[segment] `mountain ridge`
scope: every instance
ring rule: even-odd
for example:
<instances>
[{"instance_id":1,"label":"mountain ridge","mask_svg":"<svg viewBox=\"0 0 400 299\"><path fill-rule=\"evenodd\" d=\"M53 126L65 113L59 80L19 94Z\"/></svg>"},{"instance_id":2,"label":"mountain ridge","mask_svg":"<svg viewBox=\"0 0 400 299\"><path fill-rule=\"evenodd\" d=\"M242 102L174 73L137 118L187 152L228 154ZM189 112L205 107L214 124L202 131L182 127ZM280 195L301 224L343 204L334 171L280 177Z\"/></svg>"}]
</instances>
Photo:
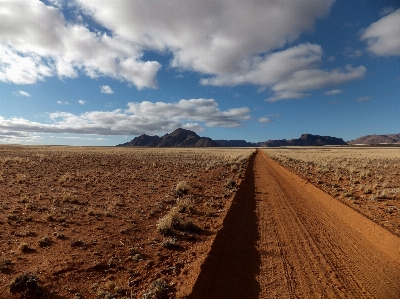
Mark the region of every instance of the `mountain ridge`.
<instances>
[{"instance_id":1,"label":"mountain ridge","mask_svg":"<svg viewBox=\"0 0 400 299\"><path fill-rule=\"evenodd\" d=\"M362 136L354 140L347 142L351 145L362 144L368 145L379 144L396 144L400 143L400 133L398 134L390 134L376 135L378 134L368 135Z\"/></svg>"},{"instance_id":2,"label":"mountain ridge","mask_svg":"<svg viewBox=\"0 0 400 299\"><path fill-rule=\"evenodd\" d=\"M348 145L343 139L329 136L324 136L309 134L302 134L300 138L287 140L286 139L278 140L269 140L262 142L248 142L244 140L213 140L208 137L201 137L194 132L186 129L179 128L172 132L160 137L156 135L154 136L143 134L126 143L117 145L117 146L148 147L268 147L291 146L311 146L334 145Z\"/></svg>"},{"instance_id":3,"label":"mountain ridge","mask_svg":"<svg viewBox=\"0 0 400 299\"><path fill-rule=\"evenodd\" d=\"M168 133L161 137L157 136L151 136L143 134L126 143L117 145L118 146L133 146L156 147L219 147L211 138L205 137L201 137L194 132L186 129L179 128L174 131L170 133Z\"/></svg>"}]
</instances>

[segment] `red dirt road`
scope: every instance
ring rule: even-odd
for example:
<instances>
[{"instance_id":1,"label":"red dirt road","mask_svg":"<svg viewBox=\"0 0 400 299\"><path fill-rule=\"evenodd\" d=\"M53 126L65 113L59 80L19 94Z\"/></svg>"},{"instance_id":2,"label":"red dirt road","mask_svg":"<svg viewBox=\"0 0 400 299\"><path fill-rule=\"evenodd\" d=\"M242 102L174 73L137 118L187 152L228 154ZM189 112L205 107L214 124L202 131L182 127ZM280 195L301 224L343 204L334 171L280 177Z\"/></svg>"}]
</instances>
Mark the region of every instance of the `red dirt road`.
<instances>
[{"instance_id":1,"label":"red dirt road","mask_svg":"<svg viewBox=\"0 0 400 299\"><path fill-rule=\"evenodd\" d=\"M391 233L277 164L259 150L251 162L242 185L234 200L225 220L223 229L218 233L211 250L203 266L190 298L400 298L400 238Z\"/></svg>"}]
</instances>

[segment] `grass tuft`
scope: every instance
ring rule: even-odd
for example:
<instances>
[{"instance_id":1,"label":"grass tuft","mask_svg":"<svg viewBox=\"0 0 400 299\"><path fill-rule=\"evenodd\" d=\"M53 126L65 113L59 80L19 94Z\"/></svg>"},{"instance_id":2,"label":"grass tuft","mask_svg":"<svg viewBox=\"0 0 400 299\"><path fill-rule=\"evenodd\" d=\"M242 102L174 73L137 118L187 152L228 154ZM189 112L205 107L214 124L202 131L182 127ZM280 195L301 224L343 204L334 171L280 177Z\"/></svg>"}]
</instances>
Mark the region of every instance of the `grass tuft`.
<instances>
[{"instance_id":1,"label":"grass tuft","mask_svg":"<svg viewBox=\"0 0 400 299\"><path fill-rule=\"evenodd\" d=\"M180 197L184 194L188 194L189 193L191 188L190 188L189 184L185 181L181 181L179 182L178 182L175 188L175 192L178 197Z\"/></svg>"},{"instance_id":2,"label":"grass tuft","mask_svg":"<svg viewBox=\"0 0 400 299\"><path fill-rule=\"evenodd\" d=\"M173 233L173 229L179 226L179 225L181 221L178 209L174 207L164 216L157 221L156 225L157 231L163 235L170 235Z\"/></svg>"},{"instance_id":3,"label":"grass tuft","mask_svg":"<svg viewBox=\"0 0 400 299\"><path fill-rule=\"evenodd\" d=\"M154 299L161 298L167 295L169 291L169 287L168 283L163 279L161 278L152 282L149 288L141 297L143 299Z\"/></svg>"}]
</instances>

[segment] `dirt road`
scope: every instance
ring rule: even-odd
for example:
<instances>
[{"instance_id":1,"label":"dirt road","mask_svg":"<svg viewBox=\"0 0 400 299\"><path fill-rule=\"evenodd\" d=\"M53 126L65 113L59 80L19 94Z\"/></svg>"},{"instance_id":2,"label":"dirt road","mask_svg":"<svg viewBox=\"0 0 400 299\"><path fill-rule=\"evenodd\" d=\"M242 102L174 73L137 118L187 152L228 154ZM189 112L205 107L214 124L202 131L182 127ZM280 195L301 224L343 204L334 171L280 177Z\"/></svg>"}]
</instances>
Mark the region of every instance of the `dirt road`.
<instances>
[{"instance_id":1,"label":"dirt road","mask_svg":"<svg viewBox=\"0 0 400 299\"><path fill-rule=\"evenodd\" d=\"M258 151L251 162L242 186L234 200L225 220L223 229L219 232L194 288L190 298L400 298L400 239L379 226L277 164Z\"/></svg>"}]
</instances>

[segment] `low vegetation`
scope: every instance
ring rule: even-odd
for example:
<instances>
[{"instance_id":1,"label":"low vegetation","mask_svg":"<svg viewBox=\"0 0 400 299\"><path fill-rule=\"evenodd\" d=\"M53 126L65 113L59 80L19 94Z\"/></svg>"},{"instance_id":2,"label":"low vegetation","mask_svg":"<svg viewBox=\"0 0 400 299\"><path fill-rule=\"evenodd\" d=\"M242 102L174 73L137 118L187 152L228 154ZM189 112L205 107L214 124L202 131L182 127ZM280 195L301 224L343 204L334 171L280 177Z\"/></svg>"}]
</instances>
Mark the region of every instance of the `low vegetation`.
<instances>
[{"instance_id":1,"label":"low vegetation","mask_svg":"<svg viewBox=\"0 0 400 299\"><path fill-rule=\"evenodd\" d=\"M103 148L11 146L0 146L0 197L8 199L0 202L0 246L3 252L0 263L0 294L4 294L9 299L19 299L26 291L12 293L9 286L16 276L26 272L27 285L38 281L32 273L39 273L47 295L63 298L139 298L146 293L149 298L173 298L175 291L190 278L200 261L208 252L200 252L197 248L206 248L222 224L223 219L237 188L225 188L226 180L231 179L239 184L253 149L185 149ZM167 295L158 291L165 283L151 283L161 277L169 284ZM24 285L23 277L15 281L15 285Z\"/></svg>"},{"instance_id":2,"label":"low vegetation","mask_svg":"<svg viewBox=\"0 0 400 299\"><path fill-rule=\"evenodd\" d=\"M141 297L143 299L160 299L167 295L170 289L168 284L165 280L161 278L156 280L152 282L149 288Z\"/></svg>"}]
</instances>

